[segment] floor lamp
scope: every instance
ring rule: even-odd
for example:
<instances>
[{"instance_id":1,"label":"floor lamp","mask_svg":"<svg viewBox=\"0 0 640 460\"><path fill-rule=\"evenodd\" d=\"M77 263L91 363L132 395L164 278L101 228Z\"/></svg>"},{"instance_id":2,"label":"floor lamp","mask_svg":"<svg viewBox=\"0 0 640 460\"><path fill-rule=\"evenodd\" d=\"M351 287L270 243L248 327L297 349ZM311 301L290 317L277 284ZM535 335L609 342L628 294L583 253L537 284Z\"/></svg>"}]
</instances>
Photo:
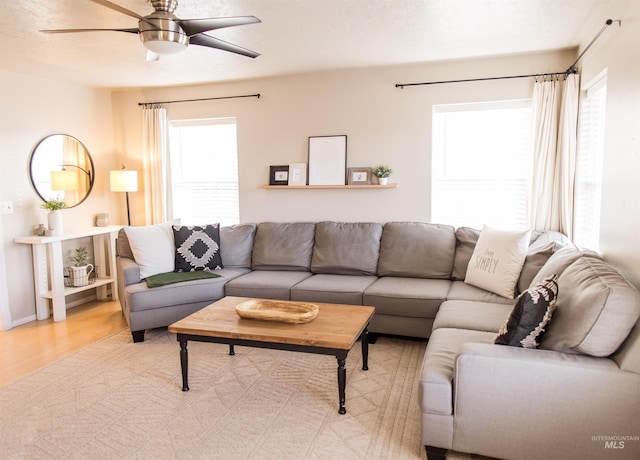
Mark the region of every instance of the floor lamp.
<instances>
[{"instance_id":1,"label":"floor lamp","mask_svg":"<svg viewBox=\"0 0 640 460\"><path fill-rule=\"evenodd\" d=\"M130 214L129 197L128 193L138 191L138 176L136 170L126 170L123 163L121 170L110 170L110 190L113 192L125 192L126 196L127 214L127 219L128 225L131 225Z\"/></svg>"}]
</instances>

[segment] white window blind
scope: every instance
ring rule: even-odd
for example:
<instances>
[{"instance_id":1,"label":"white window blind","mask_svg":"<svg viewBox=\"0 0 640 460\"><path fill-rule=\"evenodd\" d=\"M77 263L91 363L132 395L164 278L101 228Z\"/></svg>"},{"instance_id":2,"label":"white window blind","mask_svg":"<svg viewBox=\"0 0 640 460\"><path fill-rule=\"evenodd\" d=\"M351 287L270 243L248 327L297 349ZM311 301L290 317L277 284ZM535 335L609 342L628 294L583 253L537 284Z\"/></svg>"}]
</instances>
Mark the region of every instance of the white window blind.
<instances>
[{"instance_id":1,"label":"white window blind","mask_svg":"<svg viewBox=\"0 0 640 460\"><path fill-rule=\"evenodd\" d=\"M606 96L607 85L606 75L601 77L584 93L580 104L579 131L576 165L576 173L574 207L574 243L595 250L599 250L599 237L603 156L604 148L604 139Z\"/></svg>"},{"instance_id":2,"label":"white window blind","mask_svg":"<svg viewBox=\"0 0 640 460\"><path fill-rule=\"evenodd\" d=\"M200 225L214 223L219 223L223 226L237 224L239 220L238 170L236 124L235 118L174 121L170 122L170 202L169 210L170 218L180 218L183 225Z\"/></svg>"},{"instance_id":3,"label":"white window blind","mask_svg":"<svg viewBox=\"0 0 640 460\"><path fill-rule=\"evenodd\" d=\"M431 222L444 223L458 227L465 226L480 228L485 224L501 228L527 228L528 193L532 153L531 140L531 100L433 106L432 186Z\"/></svg>"}]
</instances>

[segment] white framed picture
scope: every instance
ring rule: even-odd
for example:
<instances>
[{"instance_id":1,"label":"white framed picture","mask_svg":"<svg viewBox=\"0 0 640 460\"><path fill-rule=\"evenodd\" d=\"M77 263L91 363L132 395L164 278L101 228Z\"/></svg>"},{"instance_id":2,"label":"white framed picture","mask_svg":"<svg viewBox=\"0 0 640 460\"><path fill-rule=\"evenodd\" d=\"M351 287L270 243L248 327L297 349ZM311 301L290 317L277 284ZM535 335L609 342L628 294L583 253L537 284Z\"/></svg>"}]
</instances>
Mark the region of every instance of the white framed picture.
<instances>
[{"instance_id":1,"label":"white framed picture","mask_svg":"<svg viewBox=\"0 0 640 460\"><path fill-rule=\"evenodd\" d=\"M309 137L309 185L345 185L346 174L347 154L347 135L337 135L335 136L315 136Z\"/></svg>"},{"instance_id":2,"label":"white framed picture","mask_svg":"<svg viewBox=\"0 0 640 460\"><path fill-rule=\"evenodd\" d=\"M288 184L290 186L305 186L307 181L307 163L294 163L289 165Z\"/></svg>"}]
</instances>

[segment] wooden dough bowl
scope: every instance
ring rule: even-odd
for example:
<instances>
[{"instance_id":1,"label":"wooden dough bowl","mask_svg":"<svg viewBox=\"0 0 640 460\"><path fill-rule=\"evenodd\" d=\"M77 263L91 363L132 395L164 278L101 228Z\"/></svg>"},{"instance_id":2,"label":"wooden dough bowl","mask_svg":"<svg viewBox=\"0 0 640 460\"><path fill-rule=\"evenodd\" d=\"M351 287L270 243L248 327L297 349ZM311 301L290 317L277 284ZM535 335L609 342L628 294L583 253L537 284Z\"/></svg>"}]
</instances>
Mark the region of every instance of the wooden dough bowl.
<instances>
[{"instance_id":1,"label":"wooden dough bowl","mask_svg":"<svg viewBox=\"0 0 640 460\"><path fill-rule=\"evenodd\" d=\"M318 315L319 309L317 305L308 303L273 300L255 299L242 302L236 306L236 312L241 318L283 322L297 324L306 323L312 320Z\"/></svg>"}]
</instances>

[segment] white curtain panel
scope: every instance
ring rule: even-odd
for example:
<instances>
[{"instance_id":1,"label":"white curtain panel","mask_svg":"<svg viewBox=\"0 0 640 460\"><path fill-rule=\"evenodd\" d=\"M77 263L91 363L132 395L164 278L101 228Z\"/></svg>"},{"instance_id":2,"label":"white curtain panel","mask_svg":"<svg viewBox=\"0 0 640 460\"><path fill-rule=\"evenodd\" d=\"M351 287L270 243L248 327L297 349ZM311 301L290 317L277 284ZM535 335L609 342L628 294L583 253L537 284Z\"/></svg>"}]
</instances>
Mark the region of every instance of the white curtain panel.
<instances>
[{"instance_id":1,"label":"white curtain panel","mask_svg":"<svg viewBox=\"0 0 640 460\"><path fill-rule=\"evenodd\" d=\"M166 180L166 161L168 149L168 126L166 109L160 106L154 105L143 107L143 157L145 192L146 225L162 223L166 221L167 211L166 205L167 201Z\"/></svg>"},{"instance_id":2,"label":"white curtain panel","mask_svg":"<svg viewBox=\"0 0 640 460\"><path fill-rule=\"evenodd\" d=\"M577 133L577 123L579 88L578 89L579 76L570 73L562 84L557 78L535 81L533 96L534 149L530 201L530 227L539 230L553 230L562 232L572 239L573 195Z\"/></svg>"}]
</instances>

